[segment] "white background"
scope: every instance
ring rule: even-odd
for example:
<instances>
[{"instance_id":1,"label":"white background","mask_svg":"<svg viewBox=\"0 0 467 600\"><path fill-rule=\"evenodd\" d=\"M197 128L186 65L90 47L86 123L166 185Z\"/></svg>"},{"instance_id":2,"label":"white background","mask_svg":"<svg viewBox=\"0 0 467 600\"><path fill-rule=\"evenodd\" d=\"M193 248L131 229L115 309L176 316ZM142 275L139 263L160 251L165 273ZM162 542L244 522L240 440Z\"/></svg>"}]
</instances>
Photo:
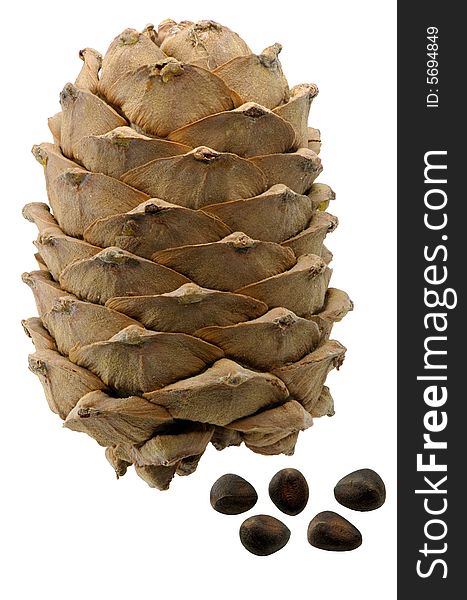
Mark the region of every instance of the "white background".
<instances>
[{"instance_id":1,"label":"white background","mask_svg":"<svg viewBox=\"0 0 467 600\"><path fill-rule=\"evenodd\" d=\"M7 600L38 598L57 599L218 598L222 600L304 598L395 599L396 440L395 343L396 310L395 85L395 3L357 0L325 2L225 2L176 0L166 3L133 0L106 2L81 0L77 3L33 2L10 3L2 35L2 220L1 231L3 280L2 291L2 419L1 570L0 595ZM22 204L46 200L42 170L29 153L32 144L50 140L45 119L59 109L58 93L68 80L74 80L81 66L77 50L88 45L104 52L111 40L126 27L143 28L147 22L157 23L168 16L176 20L215 19L238 31L256 52L279 40L285 46L280 58L290 83L316 82L321 90L311 109L311 125L322 129L324 171L319 180L330 184L339 196L330 209L340 219L340 226L327 242L335 257L332 284L348 291L355 303L355 311L335 327L334 334L349 350L342 370L330 374L329 383L336 402L336 417L316 420L313 428L300 436L294 457L261 457L244 449L208 450L194 476L175 479L168 493L152 490L132 472L117 482L101 448L89 437L61 428L59 419L48 410L39 382L27 369L27 355L33 347L23 333L19 320L37 314L30 291L19 279L22 271L35 269L32 241L36 229L20 217ZM355 513L337 505L332 494L334 483L349 471L363 467L375 468L386 481L389 496L383 509L370 513ZM318 511L335 509L361 529L364 541L361 548L351 553L328 553L311 547L306 540L306 525ZM254 557L239 544L238 529L244 517L264 511L282 519L293 532L286 548L271 557ZM225 472L237 472L253 482L261 499L250 514L228 517L211 510L208 492L213 481ZM309 505L299 517L282 516L269 501L266 488L273 473L286 466L300 468L309 480L311 493Z\"/></svg>"}]
</instances>

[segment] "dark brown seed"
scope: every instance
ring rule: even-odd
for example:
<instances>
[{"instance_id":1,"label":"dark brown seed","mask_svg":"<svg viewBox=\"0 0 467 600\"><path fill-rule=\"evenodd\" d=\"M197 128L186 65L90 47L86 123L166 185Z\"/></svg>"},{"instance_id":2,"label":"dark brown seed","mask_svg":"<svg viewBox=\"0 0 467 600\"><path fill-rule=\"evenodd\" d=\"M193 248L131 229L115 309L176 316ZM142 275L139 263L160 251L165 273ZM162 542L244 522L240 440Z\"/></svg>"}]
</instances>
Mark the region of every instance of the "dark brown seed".
<instances>
[{"instance_id":1,"label":"dark brown seed","mask_svg":"<svg viewBox=\"0 0 467 600\"><path fill-rule=\"evenodd\" d=\"M240 539L243 546L250 552L259 556L266 556L274 553L283 548L287 543L290 537L291 532L280 520L268 515L256 515L245 520L240 527Z\"/></svg>"},{"instance_id":2,"label":"dark brown seed","mask_svg":"<svg viewBox=\"0 0 467 600\"><path fill-rule=\"evenodd\" d=\"M316 515L309 524L307 534L308 542L313 546L320 549L331 551L349 551L358 548L362 542L362 537L360 531L348 521L336 513L331 511L325 511Z\"/></svg>"},{"instance_id":3,"label":"dark brown seed","mask_svg":"<svg viewBox=\"0 0 467 600\"><path fill-rule=\"evenodd\" d=\"M256 504L258 497L254 487L247 481L238 475L232 474L225 474L218 479L212 486L210 494L210 501L213 508L217 511L221 513L230 515L243 513L249 510Z\"/></svg>"},{"instance_id":4,"label":"dark brown seed","mask_svg":"<svg viewBox=\"0 0 467 600\"><path fill-rule=\"evenodd\" d=\"M360 469L349 474L342 478L337 484L334 489L334 494L337 501L342 505L353 510L362 511L369 511L374 510L380 507L384 504L386 497L386 492L384 483L380 476L374 471L370 469Z\"/></svg>"},{"instance_id":5,"label":"dark brown seed","mask_svg":"<svg viewBox=\"0 0 467 600\"><path fill-rule=\"evenodd\" d=\"M272 479L269 485L269 494L272 501L278 509L288 515L295 516L304 510L308 501L309 495L309 489L305 478L301 472L292 468L287 468L279 471Z\"/></svg>"}]
</instances>

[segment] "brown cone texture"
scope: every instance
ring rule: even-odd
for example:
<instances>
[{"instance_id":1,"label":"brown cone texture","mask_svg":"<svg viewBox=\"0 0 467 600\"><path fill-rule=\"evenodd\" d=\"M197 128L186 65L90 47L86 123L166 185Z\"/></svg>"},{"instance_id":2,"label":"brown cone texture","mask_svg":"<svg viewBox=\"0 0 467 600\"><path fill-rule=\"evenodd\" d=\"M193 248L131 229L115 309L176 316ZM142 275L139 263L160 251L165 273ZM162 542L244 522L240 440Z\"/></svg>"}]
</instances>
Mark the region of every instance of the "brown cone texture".
<instances>
[{"instance_id":1,"label":"brown cone texture","mask_svg":"<svg viewBox=\"0 0 467 600\"><path fill-rule=\"evenodd\" d=\"M314 181L321 171L319 130L308 127L308 112L318 90L315 84L301 84L290 89L279 60L280 44L274 44L256 55L234 31L208 20L196 23L165 20L158 29L148 25L141 33L129 28L114 39L104 57L89 47L79 53L84 63L75 83L67 83L60 96L62 110L48 121L55 142L33 146L34 155L44 168L49 204L29 203L22 214L38 227L37 252L38 270L22 276L33 292L40 316L22 321L37 350L28 363L42 383L49 405L71 430L85 432L106 448L106 457L120 478L130 465L152 488L167 489L174 475L191 475L210 441L219 450L244 442L251 451L266 455L293 453L299 432L311 426L313 417L334 414L332 397L324 384L329 371L343 362L346 348L330 338L332 326L353 307L346 293L329 287L331 253L322 245L327 233L336 227L337 219L325 211L334 194L329 186Z\"/></svg>"}]
</instances>

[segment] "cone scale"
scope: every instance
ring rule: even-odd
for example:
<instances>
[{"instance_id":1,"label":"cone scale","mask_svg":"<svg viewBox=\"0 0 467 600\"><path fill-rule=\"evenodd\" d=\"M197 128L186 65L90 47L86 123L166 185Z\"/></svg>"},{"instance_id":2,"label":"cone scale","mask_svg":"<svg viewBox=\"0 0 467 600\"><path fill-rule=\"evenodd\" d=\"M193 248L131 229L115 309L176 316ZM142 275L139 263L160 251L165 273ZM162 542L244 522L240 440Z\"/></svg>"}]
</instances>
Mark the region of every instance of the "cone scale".
<instances>
[{"instance_id":1,"label":"cone scale","mask_svg":"<svg viewBox=\"0 0 467 600\"><path fill-rule=\"evenodd\" d=\"M176 23L166 19L157 31L150 25L141 32L128 29L114 39L104 57L89 47L79 53L84 65L75 82L66 84L60 96L61 111L48 120L54 142L35 145L32 152L44 168L49 203L28 203L22 214L37 226L37 270L22 276L34 294L39 316L22 321L36 348L28 363L42 383L49 406L71 430L87 433L99 443L119 478L133 464L138 475L152 487L167 489L174 475L192 474L209 442L218 450L243 443L254 452L266 455L293 454L299 432L312 426L313 418L334 413L332 397L325 383L328 372L342 363L346 349L330 337L333 324L353 308L347 293L329 287L331 255L322 242L338 221L325 211L334 194L328 185L314 182L321 172L319 131L308 127L309 108L318 91L313 83L290 88L279 61L280 43L256 55L236 33L212 21Z\"/></svg>"}]
</instances>

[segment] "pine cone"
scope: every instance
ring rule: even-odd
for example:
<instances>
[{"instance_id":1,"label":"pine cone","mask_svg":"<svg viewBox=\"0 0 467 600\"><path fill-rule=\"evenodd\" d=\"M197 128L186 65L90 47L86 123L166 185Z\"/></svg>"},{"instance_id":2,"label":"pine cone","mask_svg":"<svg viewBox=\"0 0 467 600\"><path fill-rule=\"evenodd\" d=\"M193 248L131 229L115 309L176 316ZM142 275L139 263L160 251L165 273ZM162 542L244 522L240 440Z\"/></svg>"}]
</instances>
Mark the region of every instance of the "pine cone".
<instances>
[{"instance_id":1,"label":"pine cone","mask_svg":"<svg viewBox=\"0 0 467 600\"><path fill-rule=\"evenodd\" d=\"M35 157L44 167L49 204L29 203L23 213L40 230L36 244L39 270L22 276L33 292L40 317L22 322L37 350L28 363L43 385L50 408L59 415L69 429L85 432L106 448L106 456L119 477L132 465L148 485L166 490L173 476L191 474L210 441L218 450L244 442L252 451L267 455L293 452L299 432L312 425L312 418L333 413L333 403L325 381L328 372L342 363L346 348L329 338L333 324L353 308L346 293L329 287L331 253L322 245L326 234L336 227L337 219L324 211L334 195L328 185L314 182L321 171L319 130L308 128L308 113L318 87L304 84L289 88L278 58L282 46L275 44L256 56L236 33L210 20L194 23L164 21L157 32L150 25L141 33L128 28L113 41L104 57L90 48L79 52L84 64L75 84L67 83L60 96L62 111L48 121L55 142L33 147Z\"/></svg>"}]
</instances>

